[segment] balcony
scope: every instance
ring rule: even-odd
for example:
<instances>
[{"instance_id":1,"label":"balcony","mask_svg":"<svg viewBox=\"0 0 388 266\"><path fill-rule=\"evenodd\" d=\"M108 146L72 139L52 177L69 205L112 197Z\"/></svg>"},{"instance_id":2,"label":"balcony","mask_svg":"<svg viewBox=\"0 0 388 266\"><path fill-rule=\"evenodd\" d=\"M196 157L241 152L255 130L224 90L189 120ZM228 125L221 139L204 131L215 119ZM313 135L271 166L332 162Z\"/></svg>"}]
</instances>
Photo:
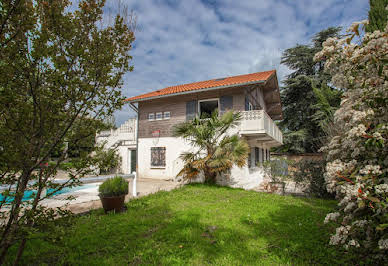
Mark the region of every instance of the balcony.
<instances>
[{"instance_id":1,"label":"balcony","mask_svg":"<svg viewBox=\"0 0 388 266\"><path fill-rule=\"evenodd\" d=\"M119 146L136 146L136 132L137 122L135 118L132 118L128 120L118 128L99 132L96 136L96 143L102 143L106 141L105 148L115 148Z\"/></svg>"},{"instance_id":2,"label":"balcony","mask_svg":"<svg viewBox=\"0 0 388 266\"><path fill-rule=\"evenodd\" d=\"M283 138L282 133L274 122L264 110L253 110L251 111L241 111L242 119L240 123L239 133L244 136L250 141L255 141L266 144L268 147L272 147L279 146L283 144Z\"/></svg>"}]
</instances>

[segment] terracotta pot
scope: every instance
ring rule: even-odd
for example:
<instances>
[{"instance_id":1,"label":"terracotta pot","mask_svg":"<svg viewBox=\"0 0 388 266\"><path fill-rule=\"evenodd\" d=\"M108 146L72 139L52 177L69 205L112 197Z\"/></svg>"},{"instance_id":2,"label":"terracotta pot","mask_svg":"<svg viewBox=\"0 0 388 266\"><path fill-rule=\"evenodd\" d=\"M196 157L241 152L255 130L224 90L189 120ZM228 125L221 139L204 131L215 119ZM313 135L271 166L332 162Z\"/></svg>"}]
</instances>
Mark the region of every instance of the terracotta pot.
<instances>
[{"instance_id":1,"label":"terracotta pot","mask_svg":"<svg viewBox=\"0 0 388 266\"><path fill-rule=\"evenodd\" d=\"M115 210L115 212L119 212L123 211L125 195L123 195L119 196L107 197L100 196L101 201L105 212L109 212L110 211Z\"/></svg>"},{"instance_id":2,"label":"terracotta pot","mask_svg":"<svg viewBox=\"0 0 388 266\"><path fill-rule=\"evenodd\" d=\"M284 195L285 189L285 182L269 182L269 189L271 193L279 194L280 195Z\"/></svg>"}]
</instances>

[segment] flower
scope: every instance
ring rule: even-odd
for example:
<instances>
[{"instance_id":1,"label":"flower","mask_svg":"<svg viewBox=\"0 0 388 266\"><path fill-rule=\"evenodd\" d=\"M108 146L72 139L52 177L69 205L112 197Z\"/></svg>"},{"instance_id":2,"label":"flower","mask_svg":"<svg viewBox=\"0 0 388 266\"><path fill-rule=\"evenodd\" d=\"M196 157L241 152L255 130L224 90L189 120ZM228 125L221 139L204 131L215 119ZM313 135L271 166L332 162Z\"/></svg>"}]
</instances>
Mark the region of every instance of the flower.
<instances>
[{"instance_id":1,"label":"flower","mask_svg":"<svg viewBox=\"0 0 388 266\"><path fill-rule=\"evenodd\" d=\"M382 173L381 169L380 171L380 166L378 165L367 165L362 169L361 168L360 173L365 175L369 174L378 175Z\"/></svg>"},{"instance_id":2,"label":"flower","mask_svg":"<svg viewBox=\"0 0 388 266\"><path fill-rule=\"evenodd\" d=\"M388 249L388 239L380 239L378 243L379 249L386 250Z\"/></svg>"},{"instance_id":3,"label":"flower","mask_svg":"<svg viewBox=\"0 0 388 266\"><path fill-rule=\"evenodd\" d=\"M350 34L341 39L329 38L323 44L323 49L315 55L314 60L325 59L325 71L332 76L331 84L344 90L343 97L339 108L334 115L335 128L339 129L326 146L320 149L325 153L328 161L324 175L328 192L335 192L338 200L338 212L330 213L325 217L325 223L336 220L340 225L330 239L330 245L341 245L346 248L363 248L372 254L384 253L388 248L388 240L385 236L381 237L382 232L378 227L388 214L388 210L383 206L388 206L387 198L388 190L388 148L386 144L388 133L388 120L386 102L381 99L388 99L388 64L384 61L388 52L388 23L384 31L367 32L363 35L359 33L369 21L354 22L349 29ZM362 39L360 43L350 43L356 35Z\"/></svg>"},{"instance_id":4,"label":"flower","mask_svg":"<svg viewBox=\"0 0 388 266\"><path fill-rule=\"evenodd\" d=\"M334 212L336 213L330 213L326 215L324 222L326 224L330 221L335 221L340 217L340 213L338 212Z\"/></svg>"},{"instance_id":5,"label":"flower","mask_svg":"<svg viewBox=\"0 0 388 266\"><path fill-rule=\"evenodd\" d=\"M388 184L379 184L381 185L376 185L374 188L376 193L379 194L388 193Z\"/></svg>"}]
</instances>

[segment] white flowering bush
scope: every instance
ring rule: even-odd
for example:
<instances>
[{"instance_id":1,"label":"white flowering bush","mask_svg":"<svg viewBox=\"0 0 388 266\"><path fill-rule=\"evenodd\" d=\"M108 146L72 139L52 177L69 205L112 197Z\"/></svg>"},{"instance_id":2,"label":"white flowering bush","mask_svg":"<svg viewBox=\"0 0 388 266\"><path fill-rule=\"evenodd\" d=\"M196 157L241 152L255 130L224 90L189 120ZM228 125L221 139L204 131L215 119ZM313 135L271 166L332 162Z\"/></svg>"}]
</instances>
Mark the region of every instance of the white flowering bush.
<instances>
[{"instance_id":1,"label":"white flowering bush","mask_svg":"<svg viewBox=\"0 0 388 266\"><path fill-rule=\"evenodd\" d=\"M342 39L330 38L323 43L323 49L315 55L315 60L326 59L325 68L332 76L333 85L345 91L339 110L335 113L334 122L339 131L323 149L326 153L328 162L326 167L325 180L329 192L335 192L339 202L338 212L328 214L324 222L335 221L340 225L330 240L330 245L343 245L346 249L357 248L384 260L384 253L388 253L388 209L387 205L388 193L388 151L387 146L388 122L388 24L384 32L377 31L370 33L361 34L362 30L368 22L363 21L352 24L348 34Z\"/></svg>"}]
</instances>

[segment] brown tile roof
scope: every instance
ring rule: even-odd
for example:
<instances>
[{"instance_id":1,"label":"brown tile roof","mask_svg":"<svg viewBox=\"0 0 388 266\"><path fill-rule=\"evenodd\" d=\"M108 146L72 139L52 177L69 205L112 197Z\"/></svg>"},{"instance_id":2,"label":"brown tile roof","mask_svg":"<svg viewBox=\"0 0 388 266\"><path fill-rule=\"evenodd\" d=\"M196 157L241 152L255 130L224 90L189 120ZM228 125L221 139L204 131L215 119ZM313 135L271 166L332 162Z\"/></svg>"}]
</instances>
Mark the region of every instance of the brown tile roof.
<instances>
[{"instance_id":1,"label":"brown tile roof","mask_svg":"<svg viewBox=\"0 0 388 266\"><path fill-rule=\"evenodd\" d=\"M139 100L144 100L144 99L167 95L171 95L179 93L192 91L209 88L224 86L226 87L232 85L242 84L250 82L261 81L265 81L269 79L274 73L276 73L275 69L270 71L260 72L249 74L228 77L197 82L193 83L174 86L168 87L148 93L128 98L125 101L137 102Z\"/></svg>"}]
</instances>

